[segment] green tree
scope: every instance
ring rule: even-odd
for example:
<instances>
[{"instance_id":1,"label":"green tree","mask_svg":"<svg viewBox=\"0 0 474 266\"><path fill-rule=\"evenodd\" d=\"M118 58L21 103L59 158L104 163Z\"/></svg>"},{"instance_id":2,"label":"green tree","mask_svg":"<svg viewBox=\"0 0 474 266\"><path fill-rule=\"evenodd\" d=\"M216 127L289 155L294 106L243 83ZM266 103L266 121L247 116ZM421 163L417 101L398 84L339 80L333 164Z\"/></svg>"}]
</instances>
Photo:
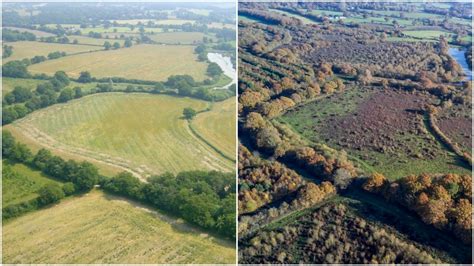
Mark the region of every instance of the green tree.
<instances>
[{"instance_id":1,"label":"green tree","mask_svg":"<svg viewBox=\"0 0 474 266\"><path fill-rule=\"evenodd\" d=\"M77 99L77 98L81 98L83 95L82 89L79 87L74 87L74 98Z\"/></svg>"},{"instance_id":2,"label":"green tree","mask_svg":"<svg viewBox=\"0 0 474 266\"><path fill-rule=\"evenodd\" d=\"M54 74L54 78L58 80L60 82L66 86L70 84L70 80L66 73L63 71L58 71Z\"/></svg>"},{"instance_id":3,"label":"green tree","mask_svg":"<svg viewBox=\"0 0 474 266\"><path fill-rule=\"evenodd\" d=\"M65 195L67 196L71 195L75 193L75 186L72 182L68 182L64 184L62 188Z\"/></svg>"},{"instance_id":4,"label":"green tree","mask_svg":"<svg viewBox=\"0 0 474 266\"><path fill-rule=\"evenodd\" d=\"M42 171L47 167L47 163L50 161L53 156L50 151L43 148L39 150L34 157L33 161L33 165Z\"/></svg>"},{"instance_id":5,"label":"green tree","mask_svg":"<svg viewBox=\"0 0 474 266\"><path fill-rule=\"evenodd\" d=\"M90 73L86 71L80 73L80 77L78 78L78 82L84 83L88 83L92 81L92 78Z\"/></svg>"},{"instance_id":6,"label":"green tree","mask_svg":"<svg viewBox=\"0 0 474 266\"><path fill-rule=\"evenodd\" d=\"M183 111L183 115L187 120L191 120L196 116L197 112L192 108L184 108Z\"/></svg>"},{"instance_id":7,"label":"green tree","mask_svg":"<svg viewBox=\"0 0 474 266\"><path fill-rule=\"evenodd\" d=\"M58 99L58 102L64 103L72 99L73 99L73 93L72 89L68 88L66 88L61 91L61 92Z\"/></svg>"},{"instance_id":8,"label":"green tree","mask_svg":"<svg viewBox=\"0 0 474 266\"><path fill-rule=\"evenodd\" d=\"M131 40L130 39L126 39L124 43L124 47L128 47L127 48L132 46L133 44Z\"/></svg>"},{"instance_id":9,"label":"green tree","mask_svg":"<svg viewBox=\"0 0 474 266\"><path fill-rule=\"evenodd\" d=\"M103 47L104 45L105 50L110 50L112 46L109 41L105 41Z\"/></svg>"},{"instance_id":10,"label":"green tree","mask_svg":"<svg viewBox=\"0 0 474 266\"><path fill-rule=\"evenodd\" d=\"M114 42L113 47L115 49L119 49L120 48L120 44L118 42Z\"/></svg>"},{"instance_id":11,"label":"green tree","mask_svg":"<svg viewBox=\"0 0 474 266\"><path fill-rule=\"evenodd\" d=\"M56 184L49 184L41 188L38 192L39 195L38 199L41 205L45 205L58 202L63 198L65 197L65 194L60 186Z\"/></svg>"},{"instance_id":12,"label":"green tree","mask_svg":"<svg viewBox=\"0 0 474 266\"><path fill-rule=\"evenodd\" d=\"M8 158L9 157L10 157L15 146L15 140L13 136L9 131L3 130L2 133L2 155Z\"/></svg>"},{"instance_id":13,"label":"green tree","mask_svg":"<svg viewBox=\"0 0 474 266\"><path fill-rule=\"evenodd\" d=\"M210 63L207 69L207 73L212 77L218 76L219 75L223 73L222 69L220 68L218 64L214 63Z\"/></svg>"}]
</instances>

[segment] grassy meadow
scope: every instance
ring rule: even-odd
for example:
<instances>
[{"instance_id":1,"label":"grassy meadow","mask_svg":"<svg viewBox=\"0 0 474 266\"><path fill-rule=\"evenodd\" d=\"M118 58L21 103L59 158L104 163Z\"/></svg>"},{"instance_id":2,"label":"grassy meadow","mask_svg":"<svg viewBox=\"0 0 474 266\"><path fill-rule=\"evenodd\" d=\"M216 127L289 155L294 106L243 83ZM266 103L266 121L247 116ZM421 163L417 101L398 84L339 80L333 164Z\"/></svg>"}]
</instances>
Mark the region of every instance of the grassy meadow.
<instances>
[{"instance_id":1,"label":"grassy meadow","mask_svg":"<svg viewBox=\"0 0 474 266\"><path fill-rule=\"evenodd\" d=\"M31 79L15 78L3 77L2 80L2 94L4 94L13 90L17 86L35 89L38 84L39 84L47 82L43 80Z\"/></svg>"},{"instance_id":2,"label":"grassy meadow","mask_svg":"<svg viewBox=\"0 0 474 266\"><path fill-rule=\"evenodd\" d=\"M71 42L72 42L75 40L77 40L79 45L80 44L93 45L98 45L103 46L106 41L110 42L112 44L116 42L118 42L122 47L125 41L126 40L120 39L102 39L94 38L83 36L74 35L69 37Z\"/></svg>"},{"instance_id":3,"label":"grassy meadow","mask_svg":"<svg viewBox=\"0 0 474 266\"><path fill-rule=\"evenodd\" d=\"M7 45L13 46L13 53L10 57L3 59L3 63L15 60L19 60L27 58L30 59L36 56L46 56L50 53L55 52L66 52L66 54L73 54L86 52L95 51L103 49L102 47L86 45L63 44L55 43L51 43L31 41L21 41L17 42L12 42Z\"/></svg>"},{"instance_id":4,"label":"grassy meadow","mask_svg":"<svg viewBox=\"0 0 474 266\"><path fill-rule=\"evenodd\" d=\"M49 148L80 155L125 170L129 170L142 177L151 174L159 174L167 171L175 173L187 170L213 170L230 171L234 169L234 165L225 159L192 133L189 128L186 120L182 119L182 112L185 107L191 107L198 111L206 109L209 104L201 100L163 95L108 93L88 96L65 104L57 105L38 111L11 125L32 141ZM212 142L220 142L221 140L208 139Z\"/></svg>"},{"instance_id":5,"label":"grassy meadow","mask_svg":"<svg viewBox=\"0 0 474 266\"><path fill-rule=\"evenodd\" d=\"M167 33L160 33L152 35L150 35L150 38L154 41L159 43L172 44L192 44L197 42L201 42L206 35L204 33L196 32L171 32Z\"/></svg>"},{"instance_id":6,"label":"grassy meadow","mask_svg":"<svg viewBox=\"0 0 474 266\"><path fill-rule=\"evenodd\" d=\"M28 28L10 27L2 27L4 28L13 30L17 30L21 32L28 32L33 34L37 37L46 37L55 36L54 34L47 32L36 30L28 29Z\"/></svg>"},{"instance_id":7,"label":"grassy meadow","mask_svg":"<svg viewBox=\"0 0 474 266\"><path fill-rule=\"evenodd\" d=\"M52 207L24 215L3 225L3 263L62 263L146 263L150 264L161 263L235 263L235 252L234 243L218 240L187 225L178 219L172 218L150 210L143 206L119 197L111 196L96 190L84 195L67 199Z\"/></svg>"},{"instance_id":8,"label":"grassy meadow","mask_svg":"<svg viewBox=\"0 0 474 266\"><path fill-rule=\"evenodd\" d=\"M215 103L212 108L211 111L198 114L192 122L193 127L198 131L201 136L210 141L211 144L221 151L227 156L231 158L235 158L235 149L236 145L235 140L236 124L235 126L236 108L235 96L224 101Z\"/></svg>"},{"instance_id":9,"label":"grassy meadow","mask_svg":"<svg viewBox=\"0 0 474 266\"><path fill-rule=\"evenodd\" d=\"M137 79L157 81L163 81L172 75L187 74L192 76L197 80L204 80L206 77L207 64L203 62L198 62L197 57L194 53L194 47L181 45L177 46L167 45L162 46L142 44L143 45L135 45L130 48L98 52L69 56L32 65L28 69L32 74L41 73L52 75L57 71L62 70L72 77L78 77L81 71L89 71L93 77L121 77L133 79Z\"/></svg>"},{"instance_id":10,"label":"grassy meadow","mask_svg":"<svg viewBox=\"0 0 474 266\"><path fill-rule=\"evenodd\" d=\"M33 199L37 197L38 190L48 184L53 183L61 185L62 183L46 176L39 171L30 168L22 164L14 164L6 160L2 160L2 165L3 169L9 168L13 173L10 175L3 175L2 180L2 206L4 207Z\"/></svg>"}]
</instances>

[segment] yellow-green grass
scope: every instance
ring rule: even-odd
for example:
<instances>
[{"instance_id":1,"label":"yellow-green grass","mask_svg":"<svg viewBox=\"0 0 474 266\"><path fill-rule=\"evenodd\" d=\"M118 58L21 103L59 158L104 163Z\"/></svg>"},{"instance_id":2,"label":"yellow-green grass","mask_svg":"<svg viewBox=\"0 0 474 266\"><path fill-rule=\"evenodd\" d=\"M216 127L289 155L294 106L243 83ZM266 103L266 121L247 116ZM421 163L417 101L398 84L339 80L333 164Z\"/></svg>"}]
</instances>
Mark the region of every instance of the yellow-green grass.
<instances>
[{"instance_id":1,"label":"yellow-green grass","mask_svg":"<svg viewBox=\"0 0 474 266\"><path fill-rule=\"evenodd\" d=\"M37 85L43 83L48 82L44 80L31 79L15 78L3 77L2 80L2 92L3 96L7 93L11 91L16 87L18 86L33 89L35 89Z\"/></svg>"},{"instance_id":2,"label":"yellow-green grass","mask_svg":"<svg viewBox=\"0 0 474 266\"><path fill-rule=\"evenodd\" d=\"M420 30L418 31L403 31L402 33L408 36L418 38L427 39L438 40L440 36L441 35L448 36L446 35L452 34L452 33L444 31L432 30Z\"/></svg>"},{"instance_id":3,"label":"yellow-green grass","mask_svg":"<svg viewBox=\"0 0 474 266\"><path fill-rule=\"evenodd\" d=\"M27 58L30 59L36 56L46 56L50 53L55 52L66 52L66 54L73 54L92 51L95 51L103 49L102 47L85 45L62 44L56 43L52 43L29 41L22 41L18 42L9 43L10 46L13 46L13 54L9 57L3 60L4 63L15 60L19 60Z\"/></svg>"},{"instance_id":4,"label":"yellow-green grass","mask_svg":"<svg viewBox=\"0 0 474 266\"><path fill-rule=\"evenodd\" d=\"M72 263L76 264L103 263L145 263L150 264L169 263L173 264L188 263L229 263L235 263L235 245L229 241L224 241L210 236L184 223L178 219L169 217L126 199L109 195L97 190L94 190L85 195L66 199L55 206L30 213L3 224L3 263L21 264L39 263L44 264L54 263L65 264Z\"/></svg>"},{"instance_id":5,"label":"yellow-green grass","mask_svg":"<svg viewBox=\"0 0 474 266\"><path fill-rule=\"evenodd\" d=\"M202 42L203 39L205 35L204 33L196 32L171 32L167 33L160 33L148 36L154 41L159 43L174 44L193 44L197 42Z\"/></svg>"},{"instance_id":6,"label":"yellow-green grass","mask_svg":"<svg viewBox=\"0 0 474 266\"><path fill-rule=\"evenodd\" d=\"M236 136L236 125L235 121L236 113L236 105L235 96L224 101L213 104L211 111L201 113L196 116L192 122L192 126L197 130L200 135L210 142L210 143L227 156L231 158L235 158Z\"/></svg>"},{"instance_id":7,"label":"yellow-green grass","mask_svg":"<svg viewBox=\"0 0 474 266\"><path fill-rule=\"evenodd\" d=\"M96 45L100 45L102 46L107 41L111 43L112 44L116 42L118 42L122 47L125 41L122 39L112 39L114 38L108 39L100 39L83 36L68 36L68 37L72 43L75 40L77 40L79 44Z\"/></svg>"},{"instance_id":8,"label":"yellow-green grass","mask_svg":"<svg viewBox=\"0 0 474 266\"><path fill-rule=\"evenodd\" d=\"M182 118L183 109L189 107L199 111L204 110L210 106L208 102L190 98L184 98L165 95L109 93L88 96L60 105L55 105L33 113L26 117L13 123L12 127L21 130L26 137L46 147L90 158L111 166L115 166L128 171L143 179L149 175L170 172L176 173L189 170L209 170L230 171L234 170L234 164L223 157L211 147L192 133L188 126L187 121Z\"/></svg>"},{"instance_id":9,"label":"yellow-green grass","mask_svg":"<svg viewBox=\"0 0 474 266\"><path fill-rule=\"evenodd\" d=\"M34 30L25 28L15 27L4 27L4 28L13 30L17 30L21 32L28 32L33 34L38 37L44 37L55 36L54 34L42 31Z\"/></svg>"},{"instance_id":10,"label":"yellow-green grass","mask_svg":"<svg viewBox=\"0 0 474 266\"><path fill-rule=\"evenodd\" d=\"M31 65L28 69L32 74L43 73L51 75L57 71L62 70L72 77L79 77L81 71L89 71L93 77L118 77L156 81L163 81L172 75L180 75L187 74L193 76L195 80L202 81L207 77L206 74L207 64L203 62L198 62L193 46L175 45L154 45L142 44L122 49L89 53L64 57L54 60L45 61L39 64Z\"/></svg>"},{"instance_id":11,"label":"yellow-green grass","mask_svg":"<svg viewBox=\"0 0 474 266\"><path fill-rule=\"evenodd\" d=\"M165 19L163 20L159 20L155 21L155 24L160 25L182 25L188 23L194 24L196 22L193 20L175 19Z\"/></svg>"},{"instance_id":12,"label":"yellow-green grass","mask_svg":"<svg viewBox=\"0 0 474 266\"><path fill-rule=\"evenodd\" d=\"M6 160L2 160L3 174L8 167L13 173L12 175L2 175L2 203L3 207L24 202L36 198L38 190L48 184L56 184L61 185L62 183L54 179L52 179L46 176L39 171L32 169L25 165L18 163L14 164Z\"/></svg>"}]
</instances>

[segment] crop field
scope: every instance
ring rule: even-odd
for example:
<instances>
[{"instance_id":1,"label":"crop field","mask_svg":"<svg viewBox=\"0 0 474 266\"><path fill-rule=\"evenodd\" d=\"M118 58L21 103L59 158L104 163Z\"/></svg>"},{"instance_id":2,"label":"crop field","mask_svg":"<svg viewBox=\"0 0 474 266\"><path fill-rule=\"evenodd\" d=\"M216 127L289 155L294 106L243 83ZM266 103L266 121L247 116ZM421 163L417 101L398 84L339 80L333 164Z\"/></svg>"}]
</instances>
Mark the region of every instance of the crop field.
<instances>
[{"instance_id":1,"label":"crop field","mask_svg":"<svg viewBox=\"0 0 474 266\"><path fill-rule=\"evenodd\" d=\"M119 197L111 196L98 191L93 191L83 196L70 198L52 207L25 215L3 225L3 263L62 263L146 263L150 264L159 263L235 263L235 246L233 242L226 242L218 240L187 225L178 219L172 218L148 209L143 206Z\"/></svg>"},{"instance_id":2,"label":"crop field","mask_svg":"<svg viewBox=\"0 0 474 266\"><path fill-rule=\"evenodd\" d=\"M107 51L103 51L70 56L48 61L33 65L28 68L31 73L43 73L51 75L57 71L62 70L72 77L78 77L81 71L89 71L93 77L120 77L136 79L159 81L165 81L170 75L188 74L200 81L206 79L206 72L207 64L203 62L198 62L197 57L194 53L194 47L181 45L177 46L166 45L135 45L130 48Z\"/></svg>"},{"instance_id":3,"label":"crop field","mask_svg":"<svg viewBox=\"0 0 474 266\"><path fill-rule=\"evenodd\" d=\"M217 148L230 158L235 158L235 152L236 142L235 138L236 127L235 123L236 109L236 105L235 98L233 97L222 102L218 102L214 104L211 111L198 114L192 123L194 127L199 133L203 137L208 140Z\"/></svg>"},{"instance_id":4,"label":"crop field","mask_svg":"<svg viewBox=\"0 0 474 266\"><path fill-rule=\"evenodd\" d=\"M363 90L354 88L341 94L334 95L319 101L296 108L283 116L280 120L290 125L310 141L321 142L333 147L347 151L354 161L359 163L361 168L369 172L377 171L390 178L395 179L410 174L451 172L456 173L468 173L467 169L457 165L456 156L445 149L428 130L425 124L425 116L416 113L421 107L423 103L429 103L434 100L424 95L415 95L390 91Z\"/></svg>"},{"instance_id":5,"label":"crop field","mask_svg":"<svg viewBox=\"0 0 474 266\"><path fill-rule=\"evenodd\" d=\"M55 52L66 52L66 54L73 54L86 52L95 51L103 49L102 47L85 45L61 44L55 43L51 43L28 41L22 41L18 42L9 43L10 46L13 46L13 53L10 57L3 59L4 63L15 60L19 60L27 58L30 59L36 56L46 56L50 53Z\"/></svg>"},{"instance_id":6,"label":"crop field","mask_svg":"<svg viewBox=\"0 0 474 266\"><path fill-rule=\"evenodd\" d=\"M2 182L2 200L3 208L11 204L17 204L37 197L37 191L44 186L51 183L62 184L62 183L46 176L39 171L34 170L22 164L12 164L6 160L2 160L3 173ZM11 174L4 174L8 171L4 171L7 168L11 169Z\"/></svg>"},{"instance_id":7,"label":"crop field","mask_svg":"<svg viewBox=\"0 0 474 266\"><path fill-rule=\"evenodd\" d=\"M13 127L19 128L32 140L46 146L97 160L132 172L141 177L151 174L159 174L167 171L175 173L188 170L218 170L229 171L233 169L233 163L223 158L205 143L192 134L186 120L182 119L182 112L185 107L191 107L198 111L206 109L209 104L203 101L189 98L181 98L163 95L109 93L109 94L93 95L76 100L63 105L56 105L36 112L22 120L14 123Z\"/></svg>"},{"instance_id":8,"label":"crop field","mask_svg":"<svg viewBox=\"0 0 474 266\"><path fill-rule=\"evenodd\" d=\"M198 42L202 42L204 36L207 36L203 33L197 32L173 32L169 33L160 33L148 36L152 39L152 40L159 43L172 44L192 44Z\"/></svg>"},{"instance_id":9,"label":"crop field","mask_svg":"<svg viewBox=\"0 0 474 266\"><path fill-rule=\"evenodd\" d=\"M107 41L111 43L112 44L116 42L118 42L122 47L125 41L120 39L100 39L83 36L71 36L69 37L71 42L75 40L77 40L79 44L94 45L98 45L103 46L103 44Z\"/></svg>"},{"instance_id":10,"label":"crop field","mask_svg":"<svg viewBox=\"0 0 474 266\"><path fill-rule=\"evenodd\" d=\"M42 31L34 30L25 28L13 27L2 27L4 28L13 30L17 30L21 32L28 32L33 34L38 37L46 37L55 36L54 34Z\"/></svg>"}]
</instances>

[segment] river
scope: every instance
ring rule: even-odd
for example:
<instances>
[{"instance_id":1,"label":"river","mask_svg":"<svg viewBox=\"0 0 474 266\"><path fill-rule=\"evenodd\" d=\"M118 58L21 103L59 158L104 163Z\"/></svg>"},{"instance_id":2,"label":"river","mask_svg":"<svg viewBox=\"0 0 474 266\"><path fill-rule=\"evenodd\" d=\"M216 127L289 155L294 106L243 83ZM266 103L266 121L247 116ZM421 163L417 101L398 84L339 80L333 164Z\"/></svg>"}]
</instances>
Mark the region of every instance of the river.
<instances>
[{"instance_id":1,"label":"river","mask_svg":"<svg viewBox=\"0 0 474 266\"><path fill-rule=\"evenodd\" d=\"M224 74L225 75L232 79L232 81L228 84L222 87L217 87L214 89L227 89L231 84L236 83L236 70L235 70L231 61L231 58L227 56L223 56L222 54L216 53L208 53L207 56L209 61L210 61L217 64L222 70Z\"/></svg>"},{"instance_id":2,"label":"river","mask_svg":"<svg viewBox=\"0 0 474 266\"><path fill-rule=\"evenodd\" d=\"M454 58L462 68L466 77L468 80L472 80L472 70L470 70L465 57L464 54L465 51L463 49L453 48L449 48L449 52L450 56Z\"/></svg>"}]
</instances>

